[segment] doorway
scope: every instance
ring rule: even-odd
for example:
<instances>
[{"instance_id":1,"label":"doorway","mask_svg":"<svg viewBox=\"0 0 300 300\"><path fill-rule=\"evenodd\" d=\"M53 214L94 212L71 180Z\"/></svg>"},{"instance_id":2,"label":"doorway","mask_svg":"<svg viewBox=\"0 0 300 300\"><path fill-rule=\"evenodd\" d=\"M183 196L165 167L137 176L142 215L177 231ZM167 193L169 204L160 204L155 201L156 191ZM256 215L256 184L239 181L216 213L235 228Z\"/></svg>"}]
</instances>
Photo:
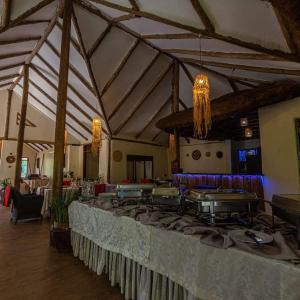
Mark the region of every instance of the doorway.
<instances>
[{"instance_id":1,"label":"doorway","mask_svg":"<svg viewBox=\"0 0 300 300\"><path fill-rule=\"evenodd\" d=\"M127 155L127 178L132 182L139 183L143 179L152 179L153 177L153 157L151 156L128 155Z\"/></svg>"},{"instance_id":2,"label":"doorway","mask_svg":"<svg viewBox=\"0 0 300 300\"><path fill-rule=\"evenodd\" d=\"M97 155L92 154L91 149L91 144L89 144L84 146L83 152L84 157L83 162L83 178L87 180L95 180L98 178L99 174L99 153L98 151Z\"/></svg>"}]
</instances>

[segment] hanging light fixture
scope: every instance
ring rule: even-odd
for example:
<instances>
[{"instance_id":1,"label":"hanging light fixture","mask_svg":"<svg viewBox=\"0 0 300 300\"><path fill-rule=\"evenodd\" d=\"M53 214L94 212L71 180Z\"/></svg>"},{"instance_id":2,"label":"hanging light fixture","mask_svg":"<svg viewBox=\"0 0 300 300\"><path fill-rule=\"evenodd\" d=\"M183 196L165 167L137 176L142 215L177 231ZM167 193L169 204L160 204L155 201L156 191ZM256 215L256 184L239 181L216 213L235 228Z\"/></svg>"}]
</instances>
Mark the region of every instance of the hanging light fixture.
<instances>
[{"instance_id":1,"label":"hanging light fixture","mask_svg":"<svg viewBox=\"0 0 300 300\"><path fill-rule=\"evenodd\" d=\"M92 140L91 151L94 156L96 156L98 153L100 147L101 149L102 135L102 123L100 118L98 117L94 117L92 121Z\"/></svg>"},{"instance_id":2,"label":"hanging light fixture","mask_svg":"<svg viewBox=\"0 0 300 300\"><path fill-rule=\"evenodd\" d=\"M248 118L244 117L245 118L241 118L240 121L240 126L243 127L247 127L248 125Z\"/></svg>"},{"instance_id":3,"label":"hanging light fixture","mask_svg":"<svg viewBox=\"0 0 300 300\"><path fill-rule=\"evenodd\" d=\"M170 155L171 161L173 161L175 157L175 138L174 134L169 134L169 145Z\"/></svg>"},{"instance_id":4,"label":"hanging light fixture","mask_svg":"<svg viewBox=\"0 0 300 300\"><path fill-rule=\"evenodd\" d=\"M246 129L245 127L245 137L247 138L251 138L253 135L253 130L251 128L247 127Z\"/></svg>"},{"instance_id":5,"label":"hanging light fixture","mask_svg":"<svg viewBox=\"0 0 300 300\"><path fill-rule=\"evenodd\" d=\"M210 91L209 81L207 76L203 74L198 74L195 78L193 88L193 113L194 133L195 137L203 139L207 137L208 132L211 126L211 106L209 97ZM202 60L201 53L202 55L201 46L201 36L199 37L200 43L200 67L202 64Z\"/></svg>"}]
</instances>

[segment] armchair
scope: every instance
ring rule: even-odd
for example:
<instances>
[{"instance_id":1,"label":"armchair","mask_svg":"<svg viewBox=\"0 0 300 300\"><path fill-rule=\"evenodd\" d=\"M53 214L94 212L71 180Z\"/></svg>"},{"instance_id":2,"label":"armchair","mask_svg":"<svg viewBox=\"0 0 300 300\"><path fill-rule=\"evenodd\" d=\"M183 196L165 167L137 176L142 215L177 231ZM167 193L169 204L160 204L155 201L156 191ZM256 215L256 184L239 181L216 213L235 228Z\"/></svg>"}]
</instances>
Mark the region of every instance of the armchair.
<instances>
[{"instance_id":1,"label":"armchair","mask_svg":"<svg viewBox=\"0 0 300 300\"><path fill-rule=\"evenodd\" d=\"M18 191L14 188L11 188L12 209L11 214L11 221L12 221L16 224L18 220L25 219L42 219L41 211L43 203L44 200L42 196L39 196L35 194L29 194L23 195Z\"/></svg>"}]
</instances>

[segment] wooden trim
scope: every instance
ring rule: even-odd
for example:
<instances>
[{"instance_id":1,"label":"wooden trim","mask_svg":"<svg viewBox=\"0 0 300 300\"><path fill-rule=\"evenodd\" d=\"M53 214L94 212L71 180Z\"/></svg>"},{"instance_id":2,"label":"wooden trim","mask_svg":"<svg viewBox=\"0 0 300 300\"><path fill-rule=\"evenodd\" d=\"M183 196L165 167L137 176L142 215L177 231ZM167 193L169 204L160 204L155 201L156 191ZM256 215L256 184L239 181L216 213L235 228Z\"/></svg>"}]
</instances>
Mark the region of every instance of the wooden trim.
<instances>
[{"instance_id":1,"label":"wooden trim","mask_svg":"<svg viewBox=\"0 0 300 300\"><path fill-rule=\"evenodd\" d=\"M179 98L179 103L184 109L188 109L187 105L185 104L183 100Z\"/></svg>"},{"instance_id":2,"label":"wooden trim","mask_svg":"<svg viewBox=\"0 0 300 300\"><path fill-rule=\"evenodd\" d=\"M142 35L141 37L144 39L198 39L199 37L199 35L194 33L178 33L176 34L152 34ZM205 37L200 37L203 38Z\"/></svg>"},{"instance_id":3,"label":"wooden trim","mask_svg":"<svg viewBox=\"0 0 300 300\"><path fill-rule=\"evenodd\" d=\"M187 58L180 58L180 60L187 63L190 62L197 64L201 64L203 65L217 67L231 69L236 69L250 71L263 73L280 74L299 76L300 76L300 70L287 69L275 68L261 67L244 65L225 63L210 61L203 60L200 62L199 60Z\"/></svg>"},{"instance_id":4,"label":"wooden trim","mask_svg":"<svg viewBox=\"0 0 300 300\"><path fill-rule=\"evenodd\" d=\"M38 151L29 143L24 143L29 147L34 151L37 152L40 152Z\"/></svg>"},{"instance_id":5,"label":"wooden trim","mask_svg":"<svg viewBox=\"0 0 300 300\"><path fill-rule=\"evenodd\" d=\"M229 83L231 87L233 92L238 92L239 91L238 87L233 79L229 78L228 79L228 83Z\"/></svg>"},{"instance_id":6,"label":"wooden trim","mask_svg":"<svg viewBox=\"0 0 300 300\"><path fill-rule=\"evenodd\" d=\"M113 19L114 22L120 22L130 20L134 18L136 18L136 16L132 14L127 14L120 16Z\"/></svg>"},{"instance_id":7,"label":"wooden trim","mask_svg":"<svg viewBox=\"0 0 300 300\"><path fill-rule=\"evenodd\" d=\"M198 15L205 27L207 31L212 32L216 31L215 30L214 26L203 8L200 3L199 0L190 0L191 3L194 9Z\"/></svg>"},{"instance_id":8,"label":"wooden trim","mask_svg":"<svg viewBox=\"0 0 300 300\"><path fill-rule=\"evenodd\" d=\"M108 131L107 135L110 137L111 135L111 131L109 123L107 117L102 100L98 89L96 80L93 73L89 57L88 57L84 44L78 21L73 9L72 17L73 19L74 25L77 35L81 49L89 74L97 99L103 114L103 118Z\"/></svg>"},{"instance_id":9,"label":"wooden trim","mask_svg":"<svg viewBox=\"0 0 300 300\"><path fill-rule=\"evenodd\" d=\"M8 25L3 27L0 29L0 33L1 33L11 28L16 26L41 9L49 4L55 0L42 0L42 1L38 3L38 4L31 8L26 11L15 19L10 21Z\"/></svg>"},{"instance_id":10,"label":"wooden trim","mask_svg":"<svg viewBox=\"0 0 300 300\"><path fill-rule=\"evenodd\" d=\"M264 47L258 44L241 40L233 37L220 34L215 32L211 32L205 29L198 28L165 18L159 16L154 14L138 10L134 10L130 8L126 7L104 0L91 0L91 1L122 11L134 14L138 16L143 17L165 24L191 32L191 33L200 34L223 41L232 44L249 49L255 51L286 59L290 61L300 62L300 56L292 53L288 53L277 49L272 49Z\"/></svg>"},{"instance_id":11,"label":"wooden trim","mask_svg":"<svg viewBox=\"0 0 300 300\"><path fill-rule=\"evenodd\" d=\"M113 134L116 135L124 128L129 121L139 109L140 109L147 99L168 73L172 66L172 64L170 64L160 75L147 91L142 98L138 103L138 104L134 106L133 110L130 114L119 126L114 132Z\"/></svg>"},{"instance_id":12,"label":"wooden trim","mask_svg":"<svg viewBox=\"0 0 300 300\"><path fill-rule=\"evenodd\" d=\"M35 20L26 20L22 21L15 26L21 26L32 25L44 23L50 23L51 21L51 19L39 19Z\"/></svg>"},{"instance_id":13,"label":"wooden trim","mask_svg":"<svg viewBox=\"0 0 300 300\"><path fill-rule=\"evenodd\" d=\"M87 55L90 59L92 57L95 52L107 35L111 31L112 27L112 25L110 22L104 31L103 31L91 47L89 51L88 50Z\"/></svg>"},{"instance_id":14,"label":"wooden trim","mask_svg":"<svg viewBox=\"0 0 300 300\"><path fill-rule=\"evenodd\" d=\"M185 63L180 62L180 65L188 78L190 81L193 87L194 82L194 78L190 72L184 64Z\"/></svg>"},{"instance_id":15,"label":"wooden trim","mask_svg":"<svg viewBox=\"0 0 300 300\"><path fill-rule=\"evenodd\" d=\"M177 61L175 61L173 62L172 83L172 112L178 112L179 110L179 65Z\"/></svg>"},{"instance_id":16,"label":"wooden trim","mask_svg":"<svg viewBox=\"0 0 300 300\"><path fill-rule=\"evenodd\" d=\"M11 108L12 96L13 92L12 90L8 90L8 98L7 105L6 118L5 127L4 138L7 139L9 135L9 131L10 115Z\"/></svg>"},{"instance_id":17,"label":"wooden trim","mask_svg":"<svg viewBox=\"0 0 300 300\"><path fill-rule=\"evenodd\" d=\"M157 117L166 107L170 102L172 98L172 95L167 98L167 99L161 106L157 111L150 119L143 128L135 137L137 139L141 136L152 123Z\"/></svg>"},{"instance_id":18,"label":"wooden trim","mask_svg":"<svg viewBox=\"0 0 300 300\"><path fill-rule=\"evenodd\" d=\"M46 150L48 150L48 146L47 148L44 144L40 144L40 146L44 148Z\"/></svg>"},{"instance_id":19,"label":"wooden trim","mask_svg":"<svg viewBox=\"0 0 300 300\"><path fill-rule=\"evenodd\" d=\"M29 83L29 66L27 63L24 67L24 80L23 85L24 85L22 98L21 117L19 127L18 135L17 150L16 157L15 176L14 187L18 190L20 189L21 171L21 162L23 151L24 135L27 110L28 99Z\"/></svg>"},{"instance_id":20,"label":"wooden trim","mask_svg":"<svg viewBox=\"0 0 300 300\"><path fill-rule=\"evenodd\" d=\"M1 88L5 87L10 88L8 87L14 83L12 80L11 82L7 82L7 83L0 84L0 88ZM9 88L8 90L10 90Z\"/></svg>"},{"instance_id":21,"label":"wooden trim","mask_svg":"<svg viewBox=\"0 0 300 300\"><path fill-rule=\"evenodd\" d=\"M147 145L155 146L160 147L164 147L163 145L147 142L137 140L133 140L122 138L117 137L113 137L110 139L115 140L127 142L142 144Z\"/></svg>"},{"instance_id":22,"label":"wooden trim","mask_svg":"<svg viewBox=\"0 0 300 300\"><path fill-rule=\"evenodd\" d=\"M42 152L45 150L41 147L41 145L37 143L36 143L33 145L37 148Z\"/></svg>"},{"instance_id":23,"label":"wooden trim","mask_svg":"<svg viewBox=\"0 0 300 300\"><path fill-rule=\"evenodd\" d=\"M118 76L123 68L134 51L137 47L140 41L140 40L137 39L130 48L126 54L123 58L121 62L115 71L109 79L105 85L101 93L101 97L105 94L110 87L113 82Z\"/></svg>"},{"instance_id":24,"label":"wooden trim","mask_svg":"<svg viewBox=\"0 0 300 300\"><path fill-rule=\"evenodd\" d=\"M55 132L54 166L53 167L53 195L52 200L54 204L62 195L63 171L65 163L64 142L66 114L68 81L69 61L70 46L71 28L72 4L72 0L64 0L63 21L63 26L61 42L61 55L60 59L59 76L57 99L56 121ZM52 219L53 222L53 216Z\"/></svg>"},{"instance_id":25,"label":"wooden trim","mask_svg":"<svg viewBox=\"0 0 300 300\"><path fill-rule=\"evenodd\" d=\"M155 63L160 55L160 53L157 53L150 62L144 70L139 76L137 80L135 81L131 87L123 96L119 102L115 107L111 113L108 118L110 121L120 108L126 101L129 96L133 91L139 83L143 78L144 76Z\"/></svg>"},{"instance_id":26,"label":"wooden trim","mask_svg":"<svg viewBox=\"0 0 300 300\"><path fill-rule=\"evenodd\" d=\"M2 80L3 81L4 81L8 79L12 79L16 78L19 74L20 73L16 73L8 75L7 75L0 77L0 84Z\"/></svg>"},{"instance_id":27,"label":"wooden trim","mask_svg":"<svg viewBox=\"0 0 300 300\"><path fill-rule=\"evenodd\" d=\"M2 71L14 68L19 67L24 65L24 62L20 62L22 63L18 63L4 66L0 67L0 71Z\"/></svg>"},{"instance_id":28,"label":"wooden trim","mask_svg":"<svg viewBox=\"0 0 300 300\"><path fill-rule=\"evenodd\" d=\"M11 0L3 0L2 3L2 22L1 27L7 27L10 21L11 10L11 6L12 2Z\"/></svg>"},{"instance_id":29,"label":"wooden trim","mask_svg":"<svg viewBox=\"0 0 300 300\"><path fill-rule=\"evenodd\" d=\"M160 130L159 131L152 139L152 141L156 140L157 137L162 134L162 132L164 131Z\"/></svg>"}]
</instances>

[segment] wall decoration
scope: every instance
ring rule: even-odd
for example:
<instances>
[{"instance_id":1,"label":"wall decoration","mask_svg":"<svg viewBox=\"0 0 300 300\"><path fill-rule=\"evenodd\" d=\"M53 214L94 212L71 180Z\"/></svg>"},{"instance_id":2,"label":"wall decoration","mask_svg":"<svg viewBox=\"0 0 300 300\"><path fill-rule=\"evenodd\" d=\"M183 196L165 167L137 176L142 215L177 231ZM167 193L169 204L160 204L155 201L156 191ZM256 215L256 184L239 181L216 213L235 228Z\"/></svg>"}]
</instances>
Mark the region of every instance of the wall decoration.
<instances>
[{"instance_id":1,"label":"wall decoration","mask_svg":"<svg viewBox=\"0 0 300 300\"><path fill-rule=\"evenodd\" d=\"M123 153L121 151L117 150L116 149L113 153L113 159L115 162L119 162L121 161L123 157Z\"/></svg>"},{"instance_id":2,"label":"wall decoration","mask_svg":"<svg viewBox=\"0 0 300 300\"><path fill-rule=\"evenodd\" d=\"M38 168L39 170L40 166L40 158L36 158L36 168Z\"/></svg>"},{"instance_id":3,"label":"wall decoration","mask_svg":"<svg viewBox=\"0 0 300 300\"><path fill-rule=\"evenodd\" d=\"M206 157L210 157L211 156L211 152L208 151L205 153Z\"/></svg>"},{"instance_id":4,"label":"wall decoration","mask_svg":"<svg viewBox=\"0 0 300 300\"><path fill-rule=\"evenodd\" d=\"M11 155L7 156L6 159L7 163L11 164L15 162L16 159L15 156Z\"/></svg>"},{"instance_id":5,"label":"wall decoration","mask_svg":"<svg viewBox=\"0 0 300 300\"><path fill-rule=\"evenodd\" d=\"M199 160L201 157L201 152L198 150L194 150L192 153L192 158L195 160Z\"/></svg>"},{"instance_id":6,"label":"wall decoration","mask_svg":"<svg viewBox=\"0 0 300 300\"><path fill-rule=\"evenodd\" d=\"M223 158L223 152L221 151L217 151L216 153L216 157L220 159Z\"/></svg>"}]
</instances>

